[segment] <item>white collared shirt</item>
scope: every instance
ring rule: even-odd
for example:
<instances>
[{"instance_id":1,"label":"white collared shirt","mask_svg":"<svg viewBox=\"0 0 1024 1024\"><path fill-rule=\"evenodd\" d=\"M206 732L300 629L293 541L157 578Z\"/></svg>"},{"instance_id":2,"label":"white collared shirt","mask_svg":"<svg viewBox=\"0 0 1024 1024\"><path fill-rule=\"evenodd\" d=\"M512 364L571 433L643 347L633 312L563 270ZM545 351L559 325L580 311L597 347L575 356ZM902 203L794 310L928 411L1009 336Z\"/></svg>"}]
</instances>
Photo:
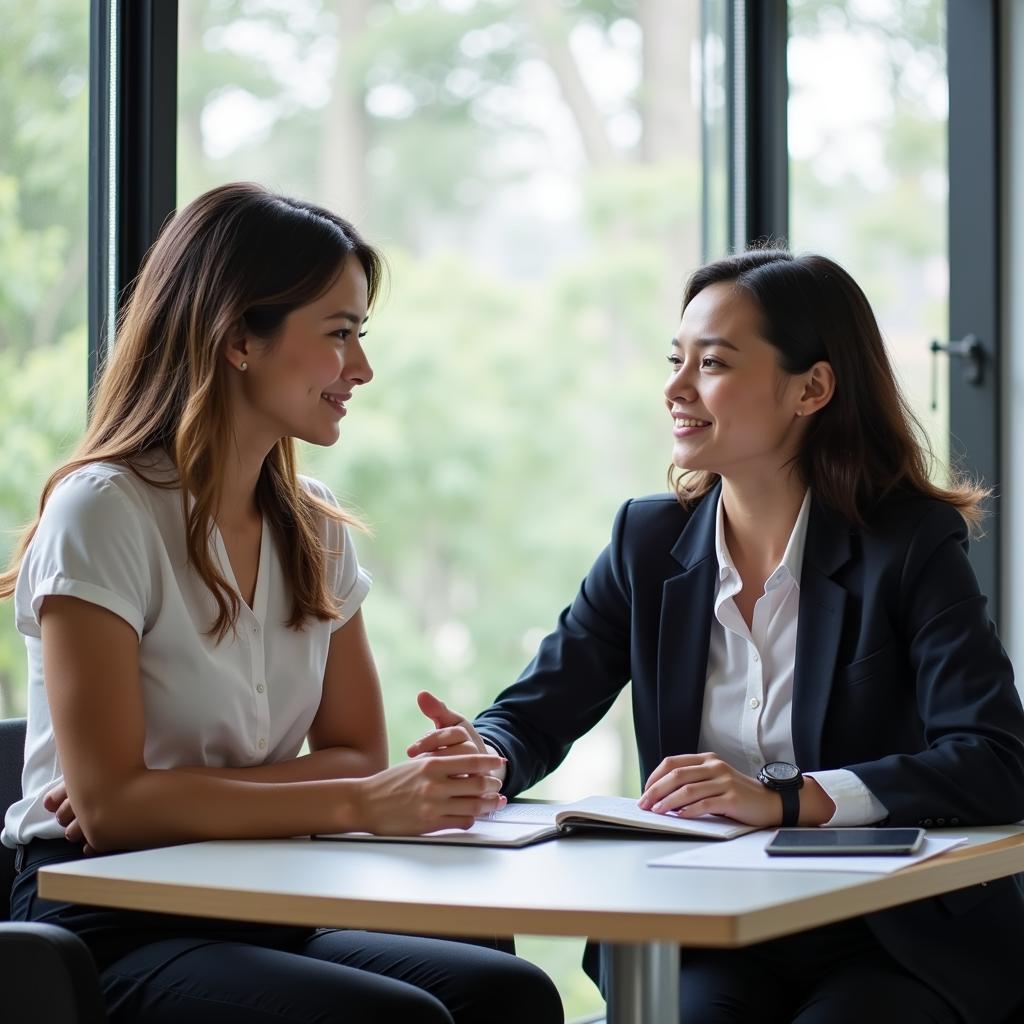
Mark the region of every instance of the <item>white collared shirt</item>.
<instances>
[{"instance_id":1,"label":"white collared shirt","mask_svg":"<svg viewBox=\"0 0 1024 1024\"><path fill-rule=\"evenodd\" d=\"M370 577L360 566L345 527L325 519L320 535L328 555L328 580L343 613L343 620L307 622L300 632L287 627L292 598L269 524L264 522L253 606L241 603L237 628L219 643L207 633L216 616L215 599L187 559L180 488L164 489L146 483L124 466L98 462L75 471L54 489L23 561L15 591L16 625L25 638L28 657L28 729L22 799L8 809L2 839L8 847L37 838L61 838L64 830L41 804L46 792L62 779L44 685L39 614L45 596L69 595L106 608L128 622L138 635L140 680L145 720L145 764L155 769L189 765L240 768L296 757L319 707L331 633L355 613L369 589ZM234 579L221 535L214 525L211 540L214 557L227 581ZM146 475L174 479L172 464L164 455ZM303 478L307 490L334 504L333 496L323 484Z\"/></svg>"},{"instance_id":2,"label":"white collared shirt","mask_svg":"<svg viewBox=\"0 0 1024 1024\"><path fill-rule=\"evenodd\" d=\"M734 601L743 586L725 542L723 505L720 495L716 513L716 551L718 567L699 743L701 751L713 751L736 770L753 778L767 761L795 761L792 731L793 686L799 613L799 591L810 505L808 490L779 565L765 581L764 592L756 601L749 630ZM835 803L835 814L826 824L834 826L865 825L885 819L888 811L852 771L839 769L805 773L820 785Z\"/></svg>"}]
</instances>

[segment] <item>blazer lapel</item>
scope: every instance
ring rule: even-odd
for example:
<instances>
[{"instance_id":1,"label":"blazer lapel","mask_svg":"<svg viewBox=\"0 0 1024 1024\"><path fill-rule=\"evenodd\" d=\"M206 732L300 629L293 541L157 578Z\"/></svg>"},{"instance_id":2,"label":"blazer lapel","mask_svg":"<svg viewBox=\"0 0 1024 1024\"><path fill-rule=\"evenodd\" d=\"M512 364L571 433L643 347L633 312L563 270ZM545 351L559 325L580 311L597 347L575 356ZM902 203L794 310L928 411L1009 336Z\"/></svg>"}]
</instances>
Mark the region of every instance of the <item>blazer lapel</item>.
<instances>
[{"instance_id":1,"label":"blazer lapel","mask_svg":"<svg viewBox=\"0 0 1024 1024\"><path fill-rule=\"evenodd\" d=\"M797 763L803 770L816 770L820 765L820 745L823 726L834 677L844 618L846 591L830 577L850 558L850 528L822 507L816 500L812 501L800 581L799 618L796 648L792 721L794 752Z\"/></svg>"},{"instance_id":2,"label":"blazer lapel","mask_svg":"<svg viewBox=\"0 0 1024 1024\"><path fill-rule=\"evenodd\" d=\"M690 518L672 550L672 555L683 567L683 571L664 582L659 638L657 682L660 758L675 754L696 751L702 711L717 566L714 541L716 511L720 489L719 484L705 496Z\"/></svg>"}]
</instances>

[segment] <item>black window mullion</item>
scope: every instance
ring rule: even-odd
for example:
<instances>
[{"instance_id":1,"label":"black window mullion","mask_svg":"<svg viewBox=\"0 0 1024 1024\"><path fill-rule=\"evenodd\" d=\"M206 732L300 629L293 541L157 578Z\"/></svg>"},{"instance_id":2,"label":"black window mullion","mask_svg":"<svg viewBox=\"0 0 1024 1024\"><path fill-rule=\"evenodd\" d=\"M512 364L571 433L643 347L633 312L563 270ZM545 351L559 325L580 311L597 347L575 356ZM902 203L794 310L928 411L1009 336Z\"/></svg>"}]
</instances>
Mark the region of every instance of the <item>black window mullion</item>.
<instances>
[{"instance_id":1,"label":"black window mullion","mask_svg":"<svg viewBox=\"0 0 1024 1024\"><path fill-rule=\"evenodd\" d=\"M112 105L116 100L116 43L112 38L116 12L109 0L91 0L90 45L88 208L88 385L90 396L103 360L116 295L111 290L111 282L114 277L112 259L116 248L112 218L114 189L111 176L114 148L113 128L111 122Z\"/></svg>"},{"instance_id":2,"label":"black window mullion","mask_svg":"<svg viewBox=\"0 0 1024 1024\"><path fill-rule=\"evenodd\" d=\"M747 0L747 47L749 71L747 101L748 132L747 161L747 241L772 238L784 240L789 232L789 169L787 117L788 91L788 6L786 0Z\"/></svg>"},{"instance_id":3,"label":"black window mullion","mask_svg":"<svg viewBox=\"0 0 1024 1024\"><path fill-rule=\"evenodd\" d=\"M787 65L788 11L787 0L732 0L729 14L730 102L730 238L733 249L740 252L754 241L770 238L784 240L788 233L788 138L787 127L788 71Z\"/></svg>"},{"instance_id":4,"label":"black window mullion","mask_svg":"<svg viewBox=\"0 0 1024 1024\"><path fill-rule=\"evenodd\" d=\"M145 254L175 204L176 176L177 65L177 0L92 0L90 53L89 232L89 387L91 391L113 336L118 310Z\"/></svg>"}]
</instances>

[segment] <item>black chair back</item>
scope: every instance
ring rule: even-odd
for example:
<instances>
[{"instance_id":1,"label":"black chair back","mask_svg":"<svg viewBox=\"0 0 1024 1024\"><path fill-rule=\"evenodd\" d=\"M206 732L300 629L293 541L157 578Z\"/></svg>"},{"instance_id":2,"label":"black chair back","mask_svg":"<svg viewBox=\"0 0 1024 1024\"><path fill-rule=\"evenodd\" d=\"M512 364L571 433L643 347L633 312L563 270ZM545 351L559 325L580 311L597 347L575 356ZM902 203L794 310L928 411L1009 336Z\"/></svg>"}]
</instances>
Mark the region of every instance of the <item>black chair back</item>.
<instances>
[{"instance_id":1,"label":"black chair back","mask_svg":"<svg viewBox=\"0 0 1024 1024\"><path fill-rule=\"evenodd\" d=\"M8 719L0 721L0 823L9 806L22 797L22 777L26 732L26 719ZM15 852L0 843L0 920L9 920L10 912L9 896L15 875Z\"/></svg>"}]
</instances>

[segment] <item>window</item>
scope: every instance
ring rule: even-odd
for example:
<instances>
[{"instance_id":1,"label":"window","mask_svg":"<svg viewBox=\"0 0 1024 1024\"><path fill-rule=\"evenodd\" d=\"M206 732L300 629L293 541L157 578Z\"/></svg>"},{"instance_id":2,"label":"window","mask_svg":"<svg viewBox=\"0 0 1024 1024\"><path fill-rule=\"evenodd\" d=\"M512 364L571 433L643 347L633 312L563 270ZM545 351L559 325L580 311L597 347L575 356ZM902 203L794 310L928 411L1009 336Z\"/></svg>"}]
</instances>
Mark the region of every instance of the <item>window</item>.
<instances>
[{"instance_id":1,"label":"window","mask_svg":"<svg viewBox=\"0 0 1024 1024\"><path fill-rule=\"evenodd\" d=\"M248 4L244 8L185 0L180 5L179 203L220 182L244 176L323 203L349 217L390 256L393 287L369 324L368 349L378 377L356 400L337 448L306 451L306 465L367 515L376 532L359 547L377 582L368 615L387 690L389 719L397 753L424 727L413 700L417 688L434 685L456 707L475 710L515 677L606 541L615 510L624 498L663 488L670 450L661 395L663 350L675 326L683 278L700 260L701 160L698 62L699 10L655 5L616 4L610 17L576 5L412 2L327 8ZM636 763L615 732L593 735L545 792L579 796L596 788L636 789ZM611 728L627 732L626 716L613 716Z\"/></svg>"},{"instance_id":2,"label":"window","mask_svg":"<svg viewBox=\"0 0 1024 1024\"><path fill-rule=\"evenodd\" d=\"M0 552L6 564L20 527L35 515L41 486L69 446L77 442L85 423L87 384L86 328L88 97L89 5L48 0L32 5L4 4L4 30L0 43L0 136L4 141L0 149L0 380L4 380L4 400L0 405L0 429L4 455L0 486ZM0 621L0 718L25 714L25 650L9 604Z\"/></svg>"},{"instance_id":3,"label":"window","mask_svg":"<svg viewBox=\"0 0 1024 1024\"><path fill-rule=\"evenodd\" d=\"M305 467L365 514L376 534L356 541L376 584L365 611L383 681L394 757L429 726L414 704L417 689L432 688L457 709L475 713L518 674L608 538L615 510L627 497L663 489L671 445L662 396L665 349L677 322L683 279L701 259L700 4L618 2L606 5L470 2L227 5L185 0L179 3L178 204L218 183L242 177L322 203L354 221L390 257L392 289L370 320L367 347L377 378L356 396L338 447L304 452ZM626 698L536 793L569 798L596 792L639 792L631 720ZM579 968L579 944L544 943L543 964L557 976L572 1015L601 1005Z\"/></svg>"}]
</instances>

